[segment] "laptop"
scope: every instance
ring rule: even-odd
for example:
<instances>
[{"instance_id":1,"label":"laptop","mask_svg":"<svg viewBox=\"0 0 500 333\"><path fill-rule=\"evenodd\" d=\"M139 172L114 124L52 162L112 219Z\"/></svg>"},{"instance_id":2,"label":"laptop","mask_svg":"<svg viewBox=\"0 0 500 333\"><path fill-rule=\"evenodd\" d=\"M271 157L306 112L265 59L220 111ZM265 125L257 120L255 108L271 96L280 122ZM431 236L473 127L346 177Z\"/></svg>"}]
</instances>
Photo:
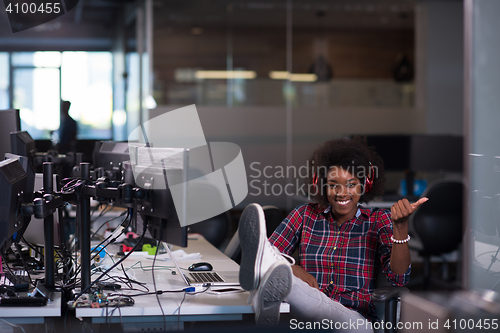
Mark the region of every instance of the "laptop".
<instances>
[{"instance_id":1,"label":"laptop","mask_svg":"<svg viewBox=\"0 0 500 333\"><path fill-rule=\"evenodd\" d=\"M182 278L186 285L187 286L197 287L202 286L206 287L208 286L212 287L225 286L240 286L239 279L239 271L208 271L188 272L184 274L181 270L175 257L171 252L168 246L166 246L167 251L178 273Z\"/></svg>"}]
</instances>

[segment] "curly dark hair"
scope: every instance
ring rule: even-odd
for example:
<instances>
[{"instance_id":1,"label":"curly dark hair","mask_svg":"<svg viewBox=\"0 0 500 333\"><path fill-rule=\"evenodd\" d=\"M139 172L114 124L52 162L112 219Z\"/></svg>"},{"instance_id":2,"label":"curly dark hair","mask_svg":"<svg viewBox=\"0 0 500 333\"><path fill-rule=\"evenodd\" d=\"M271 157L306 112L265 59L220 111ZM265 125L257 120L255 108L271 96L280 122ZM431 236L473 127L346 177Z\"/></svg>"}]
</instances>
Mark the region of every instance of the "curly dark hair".
<instances>
[{"instance_id":1,"label":"curly dark hair","mask_svg":"<svg viewBox=\"0 0 500 333\"><path fill-rule=\"evenodd\" d=\"M331 167L337 166L348 171L359 179L362 185L365 182L365 178L374 172L373 184L371 191L363 193L360 198L360 202L368 202L374 198L382 195L384 191L385 177L383 160L376 152L373 147L369 147L366 142L366 138L357 136L350 139L335 139L327 141L315 150L311 158L310 171L309 188L315 188L315 182L318 186L316 191L311 191L311 198L323 206L329 205L325 188L327 181L327 174ZM373 166L372 170L370 163Z\"/></svg>"}]
</instances>

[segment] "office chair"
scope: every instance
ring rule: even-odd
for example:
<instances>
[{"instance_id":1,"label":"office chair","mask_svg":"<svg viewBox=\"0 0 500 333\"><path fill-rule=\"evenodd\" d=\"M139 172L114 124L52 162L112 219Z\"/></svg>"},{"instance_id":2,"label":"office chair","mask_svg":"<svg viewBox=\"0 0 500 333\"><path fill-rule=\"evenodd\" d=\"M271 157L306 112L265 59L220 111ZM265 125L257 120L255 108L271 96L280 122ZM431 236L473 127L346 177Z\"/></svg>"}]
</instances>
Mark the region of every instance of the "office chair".
<instances>
[{"instance_id":1,"label":"office chair","mask_svg":"<svg viewBox=\"0 0 500 333\"><path fill-rule=\"evenodd\" d=\"M430 198L427 202L419 207L413 214L411 218L411 222L415 231L422 243L422 247L419 251L419 255L423 257L424 261L423 270L423 290L427 289L431 281L437 284L441 284L448 289L450 283L440 283L440 281L431 279L431 256L437 256L451 252L458 249L461 242L463 233L462 229L463 217L463 199L464 185L459 181L439 181L430 186L429 189L422 195Z\"/></svg>"},{"instance_id":2,"label":"office chair","mask_svg":"<svg viewBox=\"0 0 500 333\"><path fill-rule=\"evenodd\" d=\"M267 237L270 237L271 235L278 226L283 220L285 217L283 213L279 208L275 206L267 205L268 206L263 206L262 208L264 212L266 223Z\"/></svg>"},{"instance_id":3,"label":"office chair","mask_svg":"<svg viewBox=\"0 0 500 333\"><path fill-rule=\"evenodd\" d=\"M397 332L396 327L400 316L399 311L398 305L400 302L402 295L409 292L409 289L405 287L385 286L376 289L372 295L371 299L375 303L383 304L385 307L377 307L377 312L380 318L384 320L385 324L383 332L386 333L392 333ZM391 325L387 325L390 321ZM383 330L379 330L375 330L378 332Z\"/></svg>"},{"instance_id":4,"label":"office chair","mask_svg":"<svg viewBox=\"0 0 500 333\"><path fill-rule=\"evenodd\" d=\"M193 233L198 233L204 236L206 240L219 249L228 236L230 232L231 228L231 216L228 210L225 212L208 219L194 224L189 226L188 232Z\"/></svg>"}]
</instances>

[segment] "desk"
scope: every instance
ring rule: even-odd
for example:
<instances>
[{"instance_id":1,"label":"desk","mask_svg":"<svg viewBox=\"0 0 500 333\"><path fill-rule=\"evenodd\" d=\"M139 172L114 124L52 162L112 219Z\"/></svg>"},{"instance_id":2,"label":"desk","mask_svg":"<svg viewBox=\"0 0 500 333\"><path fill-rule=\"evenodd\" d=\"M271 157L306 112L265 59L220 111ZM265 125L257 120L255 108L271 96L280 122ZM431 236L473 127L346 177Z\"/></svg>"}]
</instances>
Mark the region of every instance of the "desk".
<instances>
[{"instance_id":1,"label":"desk","mask_svg":"<svg viewBox=\"0 0 500 333\"><path fill-rule=\"evenodd\" d=\"M46 318L56 317L57 318L61 316L61 308L62 296L60 292L54 292L51 297L52 301L49 300L46 306L34 307L0 307L0 318L12 324L20 325L31 324L40 324L44 323ZM13 331L12 327L0 321L0 332L6 332Z\"/></svg>"},{"instance_id":2,"label":"desk","mask_svg":"<svg viewBox=\"0 0 500 333\"><path fill-rule=\"evenodd\" d=\"M165 293L158 296L161 308L155 295L139 296L135 298L135 306L122 307L114 311L110 308L76 308L76 316L93 324L110 323L123 323L125 331L137 331L163 329L164 319L167 326L176 329L183 328L184 322L193 321L217 321L242 320L244 314L253 314L252 306L247 304L248 292L219 295L204 293L193 295L186 294L179 312L178 309L184 297L185 293ZM211 263L215 270L224 274L225 271L239 271L239 265L234 262L213 246L200 235L193 234L189 236L188 247L183 250L188 253L200 253L203 257L196 259L177 260L181 268L186 268L194 262L207 261ZM160 270L160 266L174 267L171 261L162 261L156 260L154 272L157 290L178 290L186 287L180 276L174 275L168 270ZM134 268L131 276L135 275L136 280L147 283L150 291L154 291L151 271L144 271L139 268ZM153 261L145 258L139 259L135 256L131 256L124 261L124 267L129 267L140 260L144 266L151 266ZM280 312L289 312L289 304L283 303L280 308ZM124 292L124 294L135 294L139 292Z\"/></svg>"}]
</instances>

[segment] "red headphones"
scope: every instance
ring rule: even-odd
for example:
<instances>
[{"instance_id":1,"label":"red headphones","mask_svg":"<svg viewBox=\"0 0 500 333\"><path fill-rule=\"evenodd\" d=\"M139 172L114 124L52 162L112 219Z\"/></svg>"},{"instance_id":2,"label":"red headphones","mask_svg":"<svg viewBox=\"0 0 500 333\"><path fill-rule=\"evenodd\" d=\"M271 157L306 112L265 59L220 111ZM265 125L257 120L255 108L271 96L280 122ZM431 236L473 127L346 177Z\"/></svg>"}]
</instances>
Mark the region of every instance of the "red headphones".
<instances>
[{"instance_id":1,"label":"red headphones","mask_svg":"<svg viewBox=\"0 0 500 333\"><path fill-rule=\"evenodd\" d=\"M364 183L365 194L366 194L370 193L373 187L374 178L375 174L373 166L371 162L369 162L370 167L371 171L371 175L368 176L370 177L366 177Z\"/></svg>"},{"instance_id":2,"label":"red headphones","mask_svg":"<svg viewBox=\"0 0 500 333\"><path fill-rule=\"evenodd\" d=\"M314 190L317 191L317 189L318 177L316 172L314 172L312 179L312 183L314 187Z\"/></svg>"}]
</instances>

